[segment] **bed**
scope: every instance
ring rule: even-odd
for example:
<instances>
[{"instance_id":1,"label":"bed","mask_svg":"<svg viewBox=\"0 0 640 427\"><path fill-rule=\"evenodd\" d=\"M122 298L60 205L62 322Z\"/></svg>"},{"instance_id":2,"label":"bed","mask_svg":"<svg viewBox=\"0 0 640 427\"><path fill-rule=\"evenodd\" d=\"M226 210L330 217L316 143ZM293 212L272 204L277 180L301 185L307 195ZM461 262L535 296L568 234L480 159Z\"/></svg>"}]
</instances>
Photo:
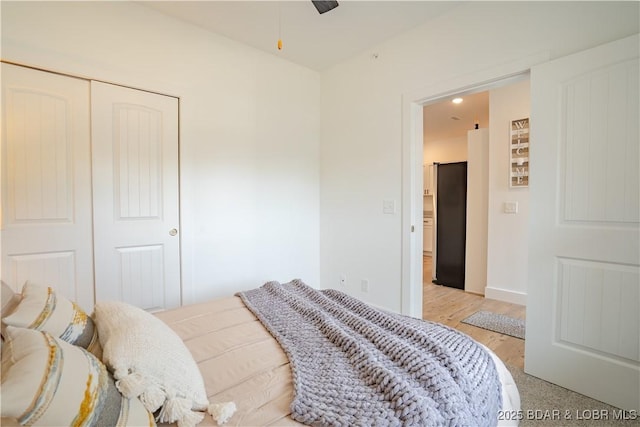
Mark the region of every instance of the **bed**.
<instances>
[{"instance_id":1,"label":"bed","mask_svg":"<svg viewBox=\"0 0 640 427\"><path fill-rule=\"evenodd\" d=\"M291 361L291 351L283 349L284 338L268 328L274 327L265 316L265 310L260 311L256 299L250 300L245 293L237 295L207 301L153 314L176 333L188 350L201 373L208 400L212 402L234 402L237 409L224 425L239 426L276 426L305 425L293 419L292 410L296 389ZM484 346L480 345L492 362L500 385L500 414L518 413L520 406L518 390L509 372L497 356ZM393 320L405 321L409 324L420 321L391 313L383 312ZM9 294L3 285L3 306L9 300L16 304L15 296ZM208 414L198 425L213 426L218 423ZM512 425L518 423L510 420L501 420L496 413L495 422L499 425ZM284 308L270 310L273 319L277 319L276 312L284 313ZM11 425L7 419L2 419L2 425ZM265 307L272 307L273 302L265 301ZM286 326L292 322L288 320L281 323ZM260 291L263 286L250 291ZM343 294L335 291L338 298ZM164 422L157 425L172 425ZM284 285L272 283L275 287ZM316 421L309 424L323 424ZM3 319L6 314L3 308Z\"/></svg>"}]
</instances>

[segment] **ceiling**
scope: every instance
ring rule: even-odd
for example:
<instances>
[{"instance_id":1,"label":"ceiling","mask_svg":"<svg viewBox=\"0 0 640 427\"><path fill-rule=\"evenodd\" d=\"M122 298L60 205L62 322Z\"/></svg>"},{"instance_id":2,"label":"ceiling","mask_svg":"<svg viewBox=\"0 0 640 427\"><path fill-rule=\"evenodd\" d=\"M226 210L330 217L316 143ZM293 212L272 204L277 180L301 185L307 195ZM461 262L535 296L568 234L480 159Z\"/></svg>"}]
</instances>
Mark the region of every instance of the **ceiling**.
<instances>
[{"instance_id":1,"label":"ceiling","mask_svg":"<svg viewBox=\"0 0 640 427\"><path fill-rule=\"evenodd\" d=\"M423 130L425 142L442 140L466 136L468 130L474 129L474 125L478 123L480 128L488 128L489 124L489 91L484 91L471 94L461 95L463 102L456 104L452 103L453 96L439 102L427 105L423 109Z\"/></svg>"},{"instance_id":2,"label":"ceiling","mask_svg":"<svg viewBox=\"0 0 640 427\"><path fill-rule=\"evenodd\" d=\"M375 1L339 0L339 7L320 15L310 0L264 1L236 1L140 1L142 5L216 33L314 70L321 71L367 50L394 36L435 18L460 4L454 1ZM277 49L279 34L283 42L282 50Z\"/></svg>"},{"instance_id":3,"label":"ceiling","mask_svg":"<svg viewBox=\"0 0 640 427\"><path fill-rule=\"evenodd\" d=\"M339 7L320 15L310 0L260 1L233 0L229 1L193 1L139 1L141 5L268 53L305 67L321 72L341 62L375 47L392 37L434 19L462 3L457 1L441 1L419 0L406 1L394 0L389 1L339 0ZM425 107L425 139L445 139L466 135L467 130L472 129L477 118L482 128L488 126L488 92L466 96L463 103L456 105L446 100ZM277 42L280 36L283 42L283 49L278 51ZM461 120L452 120L453 115Z\"/></svg>"}]
</instances>

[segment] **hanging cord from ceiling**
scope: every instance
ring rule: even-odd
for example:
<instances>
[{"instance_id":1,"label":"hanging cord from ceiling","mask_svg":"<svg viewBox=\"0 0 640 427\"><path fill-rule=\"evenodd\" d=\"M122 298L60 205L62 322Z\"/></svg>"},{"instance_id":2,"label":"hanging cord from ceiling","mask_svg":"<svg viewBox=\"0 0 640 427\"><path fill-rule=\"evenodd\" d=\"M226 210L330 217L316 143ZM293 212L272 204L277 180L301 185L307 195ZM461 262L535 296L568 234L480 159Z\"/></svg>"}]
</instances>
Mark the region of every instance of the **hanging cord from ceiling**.
<instances>
[{"instance_id":1,"label":"hanging cord from ceiling","mask_svg":"<svg viewBox=\"0 0 640 427\"><path fill-rule=\"evenodd\" d=\"M278 50L282 50L283 44L281 36L281 2L277 2L278 4L278 37L277 46Z\"/></svg>"}]
</instances>

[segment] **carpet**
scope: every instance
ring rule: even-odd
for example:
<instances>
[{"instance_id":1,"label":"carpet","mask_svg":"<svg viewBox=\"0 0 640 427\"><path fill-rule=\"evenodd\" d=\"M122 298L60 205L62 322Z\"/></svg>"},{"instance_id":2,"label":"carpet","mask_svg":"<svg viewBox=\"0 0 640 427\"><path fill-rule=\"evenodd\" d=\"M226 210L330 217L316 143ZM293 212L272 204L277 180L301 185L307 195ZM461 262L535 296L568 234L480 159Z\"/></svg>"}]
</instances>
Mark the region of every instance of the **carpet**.
<instances>
[{"instance_id":1,"label":"carpet","mask_svg":"<svg viewBox=\"0 0 640 427\"><path fill-rule=\"evenodd\" d=\"M637 411L627 412L580 394L524 373L522 369L507 365L519 390L521 402L521 411L515 415L519 420L519 427L559 427L585 426L604 427L640 426L640 415Z\"/></svg>"},{"instance_id":2,"label":"carpet","mask_svg":"<svg viewBox=\"0 0 640 427\"><path fill-rule=\"evenodd\" d=\"M462 320L461 322L485 329L523 339L525 338L525 321L500 314L486 311L479 311Z\"/></svg>"}]
</instances>

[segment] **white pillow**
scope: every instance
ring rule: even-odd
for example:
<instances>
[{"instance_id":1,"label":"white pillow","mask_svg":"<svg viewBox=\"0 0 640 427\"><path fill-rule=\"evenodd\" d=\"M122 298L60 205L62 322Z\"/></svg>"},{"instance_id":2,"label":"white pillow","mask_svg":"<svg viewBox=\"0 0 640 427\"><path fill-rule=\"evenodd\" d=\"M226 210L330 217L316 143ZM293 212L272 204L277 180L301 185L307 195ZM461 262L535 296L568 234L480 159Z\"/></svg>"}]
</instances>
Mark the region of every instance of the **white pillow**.
<instances>
[{"instance_id":1,"label":"white pillow","mask_svg":"<svg viewBox=\"0 0 640 427\"><path fill-rule=\"evenodd\" d=\"M154 412L161 409L157 419L161 422L178 422L179 427L194 426L205 418L201 411L208 410L220 424L226 422L236 409L233 403L213 405L209 404L201 374L191 354L177 334L167 325L159 319L146 311L123 302L99 302L94 309L94 317L103 351L103 362L112 370L118 389L127 397L139 397L149 411Z\"/></svg>"},{"instance_id":2,"label":"white pillow","mask_svg":"<svg viewBox=\"0 0 640 427\"><path fill-rule=\"evenodd\" d=\"M122 396L115 387L114 381L104 365L92 354L81 348L70 344L46 332L8 326L6 330L7 340L2 349L2 399L1 414L3 418L15 419L23 425L58 426L70 425L87 426L97 425L140 426L156 426L153 417L138 399L128 399Z\"/></svg>"}]
</instances>

